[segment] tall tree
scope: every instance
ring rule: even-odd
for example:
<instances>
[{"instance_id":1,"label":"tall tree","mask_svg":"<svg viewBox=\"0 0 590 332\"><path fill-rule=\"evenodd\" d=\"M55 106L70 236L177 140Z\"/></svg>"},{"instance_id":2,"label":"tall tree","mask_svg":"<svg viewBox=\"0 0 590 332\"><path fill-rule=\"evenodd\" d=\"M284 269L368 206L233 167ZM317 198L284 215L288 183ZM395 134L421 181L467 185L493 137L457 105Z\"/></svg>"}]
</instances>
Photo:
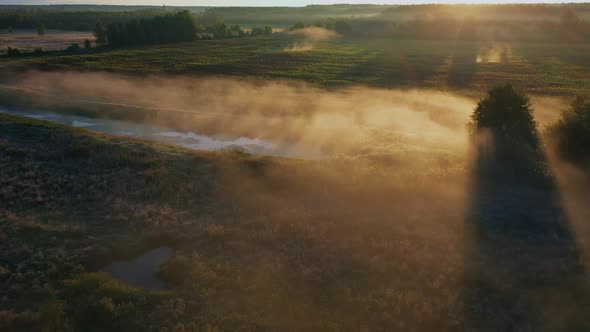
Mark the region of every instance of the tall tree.
<instances>
[{"instance_id":1,"label":"tall tree","mask_svg":"<svg viewBox=\"0 0 590 332\"><path fill-rule=\"evenodd\" d=\"M478 129L486 129L492 131L493 134L508 141L517 142L521 142L534 146L538 143L537 138L537 124L534 119L533 112L529 97L509 84L505 84L491 88L486 97L480 100L476 108L471 116L473 125Z\"/></svg>"},{"instance_id":2,"label":"tall tree","mask_svg":"<svg viewBox=\"0 0 590 332\"><path fill-rule=\"evenodd\" d=\"M36 28L37 34L40 36L42 36L46 34L46 29L44 24L40 23L39 23Z\"/></svg>"},{"instance_id":3,"label":"tall tree","mask_svg":"<svg viewBox=\"0 0 590 332\"><path fill-rule=\"evenodd\" d=\"M107 36L106 29L103 23L99 21L98 23L97 21L94 31L94 35L96 39L96 46L98 47L102 47L107 45Z\"/></svg>"}]
</instances>

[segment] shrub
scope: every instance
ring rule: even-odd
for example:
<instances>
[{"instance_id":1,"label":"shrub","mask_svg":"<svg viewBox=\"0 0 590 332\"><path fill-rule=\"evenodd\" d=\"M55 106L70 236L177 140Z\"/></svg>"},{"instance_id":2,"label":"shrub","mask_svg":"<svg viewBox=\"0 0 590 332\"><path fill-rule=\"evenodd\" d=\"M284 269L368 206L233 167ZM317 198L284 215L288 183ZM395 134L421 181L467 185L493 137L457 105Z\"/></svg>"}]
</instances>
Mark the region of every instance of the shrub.
<instances>
[{"instance_id":1,"label":"shrub","mask_svg":"<svg viewBox=\"0 0 590 332\"><path fill-rule=\"evenodd\" d=\"M587 159L590 154L590 98L578 96L572 103L569 109L563 112L559 120L548 127L548 131L549 135L555 142L558 153L563 157L570 160L582 160Z\"/></svg>"},{"instance_id":2,"label":"shrub","mask_svg":"<svg viewBox=\"0 0 590 332\"><path fill-rule=\"evenodd\" d=\"M16 57L22 55L22 53L19 49L15 48L8 47L6 55L13 57Z\"/></svg>"},{"instance_id":3,"label":"shrub","mask_svg":"<svg viewBox=\"0 0 590 332\"><path fill-rule=\"evenodd\" d=\"M273 27L267 26L256 26L252 27L250 32L250 36L255 36L270 35L273 33L272 28Z\"/></svg>"},{"instance_id":4,"label":"shrub","mask_svg":"<svg viewBox=\"0 0 590 332\"><path fill-rule=\"evenodd\" d=\"M294 26L289 27L290 32L291 31L299 29L303 29L305 26L305 24L303 22L299 21L297 22L293 25Z\"/></svg>"}]
</instances>

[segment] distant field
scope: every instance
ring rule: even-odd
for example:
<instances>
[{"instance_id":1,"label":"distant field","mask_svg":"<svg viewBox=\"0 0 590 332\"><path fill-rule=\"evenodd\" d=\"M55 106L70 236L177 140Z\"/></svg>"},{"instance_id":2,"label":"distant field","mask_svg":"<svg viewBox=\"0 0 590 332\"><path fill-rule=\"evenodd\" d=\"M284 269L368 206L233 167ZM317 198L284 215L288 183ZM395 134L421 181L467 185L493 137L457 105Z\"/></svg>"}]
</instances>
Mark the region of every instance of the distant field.
<instances>
[{"instance_id":1,"label":"distant field","mask_svg":"<svg viewBox=\"0 0 590 332\"><path fill-rule=\"evenodd\" d=\"M421 87L452 90L481 91L492 85L503 82L510 82L533 93L559 95L571 95L589 90L590 84L590 45L585 44L549 43L497 43L478 41L451 41L373 39L349 39L339 38L317 42L312 42L282 33L267 37L199 41L188 43L124 49L73 55L55 54L47 56L0 60L0 68L31 68L49 70L80 70L120 72L138 74L162 73L196 75L218 75L251 76L273 79L302 80L321 87L338 87L354 85L362 85L391 88L404 88ZM306 45L303 51L287 51L293 49L302 43Z\"/></svg>"},{"instance_id":2,"label":"distant field","mask_svg":"<svg viewBox=\"0 0 590 332\"><path fill-rule=\"evenodd\" d=\"M82 46L85 39L94 40L94 36L89 32L80 32L56 30L48 30L45 35L39 36L36 31L32 30L23 29L21 30L16 30L12 32L0 31L0 50L4 50L9 47L16 48L23 50L32 50L37 48L41 48L44 50L63 50L73 43L77 43Z\"/></svg>"}]
</instances>

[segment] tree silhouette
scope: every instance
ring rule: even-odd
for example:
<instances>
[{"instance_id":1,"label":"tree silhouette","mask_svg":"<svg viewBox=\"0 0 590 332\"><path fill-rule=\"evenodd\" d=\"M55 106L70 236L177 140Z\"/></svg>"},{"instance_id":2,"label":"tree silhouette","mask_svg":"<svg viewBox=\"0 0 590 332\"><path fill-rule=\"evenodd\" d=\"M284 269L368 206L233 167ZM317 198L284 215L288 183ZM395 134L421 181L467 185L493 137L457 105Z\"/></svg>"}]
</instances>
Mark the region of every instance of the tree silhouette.
<instances>
[{"instance_id":1,"label":"tree silhouette","mask_svg":"<svg viewBox=\"0 0 590 332\"><path fill-rule=\"evenodd\" d=\"M96 39L96 43L97 47L101 47L106 46L107 42L106 28L105 27L103 23L99 21L98 23L97 21L94 31L94 35Z\"/></svg>"},{"instance_id":2,"label":"tree silhouette","mask_svg":"<svg viewBox=\"0 0 590 332\"><path fill-rule=\"evenodd\" d=\"M45 35L46 33L46 29L44 24L41 23L37 25L36 30L38 35L41 36Z\"/></svg>"},{"instance_id":3,"label":"tree silhouette","mask_svg":"<svg viewBox=\"0 0 590 332\"><path fill-rule=\"evenodd\" d=\"M197 29L196 24L190 12L185 11L172 14L156 16L152 18L138 20L134 19L124 23L117 23L109 24L106 30L106 41L109 46L116 47L120 47L136 45L144 45L164 43L184 42L195 40L197 36ZM221 22L222 30L222 37L227 35L226 26Z\"/></svg>"},{"instance_id":4,"label":"tree silhouette","mask_svg":"<svg viewBox=\"0 0 590 332\"><path fill-rule=\"evenodd\" d=\"M529 96L519 91L509 84L497 86L489 90L487 96L481 100L479 102L471 117L473 126L478 129L487 129L491 131L494 136L501 140L514 143L521 143L526 144L532 147L537 147L538 143L537 130L537 124L534 118Z\"/></svg>"}]
</instances>

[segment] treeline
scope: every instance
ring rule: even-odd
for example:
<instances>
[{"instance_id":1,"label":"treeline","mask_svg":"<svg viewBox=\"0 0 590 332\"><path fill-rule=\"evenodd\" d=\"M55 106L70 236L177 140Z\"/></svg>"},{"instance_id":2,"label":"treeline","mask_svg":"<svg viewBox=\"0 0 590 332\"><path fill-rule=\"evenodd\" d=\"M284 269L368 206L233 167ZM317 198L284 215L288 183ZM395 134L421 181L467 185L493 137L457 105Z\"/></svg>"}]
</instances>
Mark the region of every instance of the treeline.
<instances>
[{"instance_id":1,"label":"treeline","mask_svg":"<svg viewBox=\"0 0 590 332\"><path fill-rule=\"evenodd\" d=\"M314 21L310 20L300 21L289 27L289 30L301 29L307 26L313 26L333 30L343 35L371 38L376 37L404 39L449 40L475 40L561 42L582 43L590 42L590 23L580 13L590 13L590 5L586 4L575 5L423 5L399 6L386 10L382 16L333 19ZM463 16L464 12L449 14L453 8L471 10L480 9L480 15ZM490 7L491 13L482 14ZM509 13L509 16L502 16L501 13Z\"/></svg>"},{"instance_id":2,"label":"treeline","mask_svg":"<svg viewBox=\"0 0 590 332\"><path fill-rule=\"evenodd\" d=\"M201 17L208 18L222 17L224 22L229 25L238 23L250 26L270 24L288 26L302 20L324 20L331 17L336 18L350 18L356 15L363 16L377 15L387 7L370 5L339 5L295 7L221 7L215 8L195 7L123 6L69 5L65 6L51 5L53 6L0 6L0 29L7 29L11 27L15 29L33 29L41 23L49 29L55 29L85 31L93 31L97 22L112 23L124 23L133 19L152 18L159 15L164 15L179 11L187 10L193 14L201 21ZM204 22L207 27L210 23Z\"/></svg>"},{"instance_id":3,"label":"treeline","mask_svg":"<svg viewBox=\"0 0 590 332\"><path fill-rule=\"evenodd\" d=\"M243 30L239 25L229 25L225 23L226 21L223 15L215 11L207 10L207 11L197 14L196 17L198 32L198 38L205 39L216 38L214 39L252 36L268 35L273 33L273 29L269 26L255 26L250 29L250 31Z\"/></svg>"},{"instance_id":4,"label":"treeline","mask_svg":"<svg viewBox=\"0 0 590 332\"><path fill-rule=\"evenodd\" d=\"M25 8L8 9L0 10L0 29L33 29L41 24L50 29L72 30L79 31L92 31L95 27L97 22L119 23L123 23L133 19L151 18L155 16L167 13L161 8L145 10L125 11L79 11L52 9L33 7L23 7Z\"/></svg>"},{"instance_id":5,"label":"treeline","mask_svg":"<svg viewBox=\"0 0 590 332\"><path fill-rule=\"evenodd\" d=\"M112 23L105 26L101 22L97 23L94 31L97 46L119 47L193 41L197 39L213 39L268 35L272 34L273 30L270 26L263 26L253 27L250 31L246 31L237 25L228 26L223 22L223 18L206 14L196 16L187 11L175 12L177 13L156 16L152 18L134 19L124 23Z\"/></svg>"},{"instance_id":6,"label":"treeline","mask_svg":"<svg viewBox=\"0 0 590 332\"><path fill-rule=\"evenodd\" d=\"M399 20L381 17L350 19L332 19L316 22L300 22L290 27L291 30L302 28L306 26L315 26L337 31L339 34L370 38L375 37L406 39L448 40L480 40L511 41L561 42L582 43L590 42L590 23L579 15L574 6L560 6L561 10L560 15L555 19L529 20L525 19L503 20L481 19L470 17L459 18L448 16L425 17L420 16L407 20Z\"/></svg>"},{"instance_id":7,"label":"treeline","mask_svg":"<svg viewBox=\"0 0 590 332\"><path fill-rule=\"evenodd\" d=\"M583 43L590 42L590 23L581 19L574 14L564 15L561 21L546 20L532 21L492 21L486 20L442 18L430 19L416 19L402 22L384 21L359 21L351 23L354 34L362 36L379 36L403 39L414 39L447 40L451 39L470 40L521 41L541 41Z\"/></svg>"},{"instance_id":8,"label":"treeline","mask_svg":"<svg viewBox=\"0 0 590 332\"><path fill-rule=\"evenodd\" d=\"M445 4L430 4L398 6L385 9L382 13L382 16L387 16L399 19L403 17L408 18L443 17L465 18L466 17L477 20L498 20L527 19L531 20L546 19L558 20L563 11L569 8L574 10L581 15L586 16L590 15L590 3L570 3L568 4L457 4L453 5Z\"/></svg>"},{"instance_id":9,"label":"treeline","mask_svg":"<svg viewBox=\"0 0 590 332\"><path fill-rule=\"evenodd\" d=\"M293 25L301 21L312 23L329 19L348 19L356 17L366 17L379 15L382 11L393 6L383 5L353 4L337 4L335 5L310 5L303 7L217 7L208 9L208 11L223 16L227 22L254 25L263 23L286 27Z\"/></svg>"},{"instance_id":10,"label":"treeline","mask_svg":"<svg viewBox=\"0 0 590 332\"><path fill-rule=\"evenodd\" d=\"M191 41L196 38L197 30L196 23L191 14L187 11L180 12L168 15L159 15L152 18L134 19L125 23L110 23L106 29L99 22L95 30L95 35L98 46L109 46L116 47L138 45L143 45L178 42Z\"/></svg>"}]
</instances>

